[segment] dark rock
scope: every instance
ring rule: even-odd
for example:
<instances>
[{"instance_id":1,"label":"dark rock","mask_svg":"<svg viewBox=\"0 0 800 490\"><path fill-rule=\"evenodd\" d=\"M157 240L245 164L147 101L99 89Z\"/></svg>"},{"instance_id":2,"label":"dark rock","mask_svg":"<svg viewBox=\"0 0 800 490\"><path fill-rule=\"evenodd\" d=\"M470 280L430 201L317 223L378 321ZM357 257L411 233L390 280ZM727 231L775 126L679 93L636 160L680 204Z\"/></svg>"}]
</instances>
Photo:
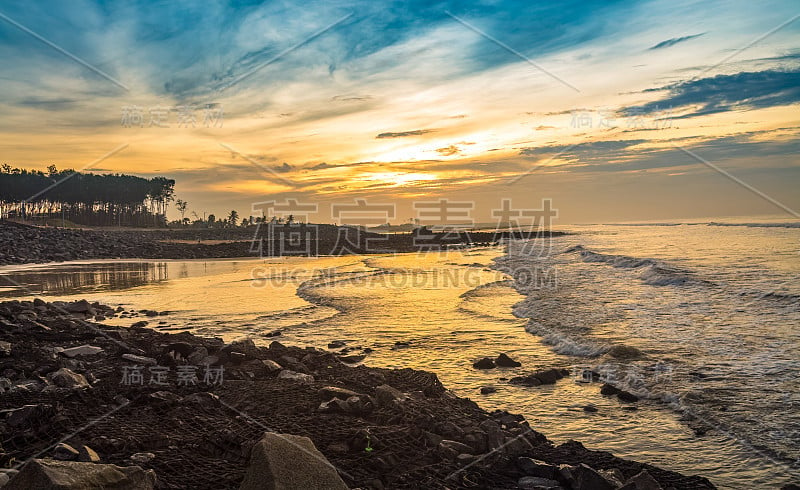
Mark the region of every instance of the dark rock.
<instances>
[{"instance_id":1,"label":"dark rock","mask_svg":"<svg viewBox=\"0 0 800 490\"><path fill-rule=\"evenodd\" d=\"M517 484L520 489L540 490L547 489L560 489L561 487L558 481L541 477L529 476L525 476L518 480Z\"/></svg>"},{"instance_id":2,"label":"dark rock","mask_svg":"<svg viewBox=\"0 0 800 490\"><path fill-rule=\"evenodd\" d=\"M318 394L321 400L324 401L337 397L343 400L345 400L350 397L354 396L358 397L363 395L356 392L348 389L331 386L327 386L322 388L318 390Z\"/></svg>"},{"instance_id":3,"label":"dark rock","mask_svg":"<svg viewBox=\"0 0 800 490\"><path fill-rule=\"evenodd\" d=\"M484 395L488 395L489 394L494 393L498 390L494 387L490 386L485 386L480 388L480 393Z\"/></svg>"},{"instance_id":4,"label":"dark rock","mask_svg":"<svg viewBox=\"0 0 800 490\"><path fill-rule=\"evenodd\" d=\"M349 490L335 469L316 448L311 440L306 437L287 434L265 433L262 439L255 444L251 450L249 463L240 490L271 490L323 488L333 490Z\"/></svg>"},{"instance_id":5,"label":"dark rock","mask_svg":"<svg viewBox=\"0 0 800 490\"><path fill-rule=\"evenodd\" d=\"M527 475L532 476L555 480L559 474L558 467L544 462L538 461L528 457L519 457L516 462L518 468Z\"/></svg>"},{"instance_id":6,"label":"dark rock","mask_svg":"<svg viewBox=\"0 0 800 490\"><path fill-rule=\"evenodd\" d=\"M392 348L393 349L399 349L406 348L410 347L411 343L410 341L397 341Z\"/></svg>"},{"instance_id":7,"label":"dark rock","mask_svg":"<svg viewBox=\"0 0 800 490\"><path fill-rule=\"evenodd\" d=\"M562 477L570 486L574 490L614 490L615 487L598 472L584 463L574 466L563 466L560 470Z\"/></svg>"},{"instance_id":8,"label":"dark rock","mask_svg":"<svg viewBox=\"0 0 800 490\"><path fill-rule=\"evenodd\" d=\"M366 356L364 355L351 355L347 356L338 356L339 360L345 363L349 364L353 364L358 363L364 360Z\"/></svg>"},{"instance_id":9,"label":"dark rock","mask_svg":"<svg viewBox=\"0 0 800 490\"><path fill-rule=\"evenodd\" d=\"M523 364L511 358L507 355L505 353L501 353L495 360L496 365L500 367L519 367Z\"/></svg>"},{"instance_id":10,"label":"dark rock","mask_svg":"<svg viewBox=\"0 0 800 490\"><path fill-rule=\"evenodd\" d=\"M342 340L336 340L329 343L328 346L329 349L336 349L340 348L345 347L346 343L346 341Z\"/></svg>"},{"instance_id":11,"label":"dark rock","mask_svg":"<svg viewBox=\"0 0 800 490\"><path fill-rule=\"evenodd\" d=\"M626 391L621 390L617 395L617 396L621 401L626 402L631 402L631 403L639 401L639 398L635 395Z\"/></svg>"},{"instance_id":12,"label":"dark rock","mask_svg":"<svg viewBox=\"0 0 800 490\"><path fill-rule=\"evenodd\" d=\"M3 489L8 490L80 490L100 488L119 490L148 490L155 488L156 478L155 472L151 470L146 471L137 466L121 467L115 465L42 459L33 459L25 465L19 473L13 477Z\"/></svg>"},{"instance_id":13,"label":"dark rock","mask_svg":"<svg viewBox=\"0 0 800 490\"><path fill-rule=\"evenodd\" d=\"M272 331L264 333L263 336L266 337L272 337L281 336L282 334L282 330L278 329Z\"/></svg>"},{"instance_id":14,"label":"dark rock","mask_svg":"<svg viewBox=\"0 0 800 490\"><path fill-rule=\"evenodd\" d=\"M527 375L529 376L518 377L514 377L509 380L509 383L512 384L532 387L536 386L540 386L542 384L541 380L534 375Z\"/></svg>"},{"instance_id":15,"label":"dark rock","mask_svg":"<svg viewBox=\"0 0 800 490\"><path fill-rule=\"evenodd\" d=\"M55 410L53 406L48 404L29 404L6 412L7 414L6 423L13 428L37 425L42 420L50 417L55 414Z\"/></svg>"},{"instance_id":16,"label":"dark rock","mask_svg":"<svg viewBox=\"0 0 800 490\"><path fill-rule=\"evenodd\" d=\"M661 486L646 470L643 470L626 481L620 490L663 490ZM800 490L799 486L798 490Z\"/></svg>"},{"instance_id":17,"label":"dark rock","mask_svg":"<svg viewBox=\"0 0 800 490\"><path fill-rule=\"evenodd\" d=\"M407 399L407 397L404 393L389 385L384 384L376 387L375 392L376 399L379 406L386 406L396 402L401 402Z\"/></svg>"},{"instance_id":18,"label":"dark rock","mask_svg":"<svg viewBox=\"0 0 800 490\"><path fill-rule=\"evenodd\" d=\"M62 368L48 376L55 385L62 388L79 389L86 388L90 386L88 382L84 376L76 373L66 368Z\"/></svg>"},{"instance_id":19,"label":"dark rock","mask_svg":"<svg viewBox=\"0 0 800 490\"><path fill-rule=\"evenodd\" d=\"M84 299L85 300L81 300L71 303L67 304L64 308L67 312L74 313L87 313L92 311L92 307L88 301Z\"/></svg>"},{"instance_id":20,"label":"dark rock","mask_svg":"<svg viewBox=\"0 0 800 490\"><path fill-rule=\"evenodd\" d=\"M78 459L79 455L79 451L67 444L63 443L59 443L53 448L52 453L52 457L57 460L66 461L73 461Z\"/></svg>"},{"instance_id":21,"label":"dark rock","mask_svg":"<svg viewBox=\"0 0 800 490\"><path fill-rule=\"evenodd\" d=\"M90 447L85 445L81 445L78 450L78 461L84 462L97 463L101 460L100 456Z\"/></svg>"},{"instance_id":22,"label":"dark rock","mask_svg":"<svg viewBox=\"0 0 800 490\"><path fill-rule=\"evenodd\" d=\"M600 393L603 395L614 395L618 394L621 390L607 383L602 385Z\"/></svg>"},{"instance_id":23,"label":"dark rock","mask_svg":"<svg viewBox=\"0 0 800 490\"><path fill-rule=\"evenodd\" d=\"M598 412L598 408L596 406L592 405L587 405L583 407L583 409L585 412L594 413Z\"/></svg>"},{"instance_id":24,"label":"dark rock","mask_svg":"<svg viewBox=\"0 0 800 490\"><path fill-rule=\"evenodd\" d=\"M473 368L478 369L491 369L496 367L495 362L491 358L485 357L473 363Z\"/></svg>"}]
</instances>

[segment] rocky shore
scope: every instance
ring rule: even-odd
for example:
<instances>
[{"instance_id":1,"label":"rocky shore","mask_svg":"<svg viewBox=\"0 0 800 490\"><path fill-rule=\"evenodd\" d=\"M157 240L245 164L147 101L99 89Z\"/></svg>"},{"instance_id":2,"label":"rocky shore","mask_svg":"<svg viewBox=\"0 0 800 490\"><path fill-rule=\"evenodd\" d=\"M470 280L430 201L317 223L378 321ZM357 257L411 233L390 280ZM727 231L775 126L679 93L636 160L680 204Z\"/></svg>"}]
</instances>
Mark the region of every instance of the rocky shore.
<instances>
[{"instance_id":1,"label":"rocky shore","mask_svg":"<svg viewBox=\"0 0 800 490\"><path fill-rule=\"evenodd\" d=\"M584 448L578 441L555 446L520 416L500 411L487 413L472 401L454 396L430 373L406 369L397 370L352 366L331 351L286 346L276 342L261 348L248 339L226 344L221 339L155 332L142 320L127 328L103 325L104 319L133 313L88 301L48 303L39 300L0 302L0 429L2 436L0 482L7 488L145 488L414 488L702 489L715 487L703 477L684 475Z\"/></svg>"},{"instance_id":2,"label":"rocky shore","mask_svg":"<svg viewBox=\"0 0 800 490\"><path fill-rule=\"evenodd\" d=\"M256 227L223 229L192 229L188 228L141 230L109 229L101 230L86 230L31 226L0 219L0 265L95 259L193 259L253 257L279 255L289 256L308 255L336 255L405 252L414 252L448 246L458 247L492 243L505 235L488 232L475 232L456 234L441 233L422 236L416 236L410 233L385 235L330 225L294 225L268 230ZM304 238L299 243L289 242L293 233ZM549 231L550 236L562 233Z\"/></svg>"}]
</instances>

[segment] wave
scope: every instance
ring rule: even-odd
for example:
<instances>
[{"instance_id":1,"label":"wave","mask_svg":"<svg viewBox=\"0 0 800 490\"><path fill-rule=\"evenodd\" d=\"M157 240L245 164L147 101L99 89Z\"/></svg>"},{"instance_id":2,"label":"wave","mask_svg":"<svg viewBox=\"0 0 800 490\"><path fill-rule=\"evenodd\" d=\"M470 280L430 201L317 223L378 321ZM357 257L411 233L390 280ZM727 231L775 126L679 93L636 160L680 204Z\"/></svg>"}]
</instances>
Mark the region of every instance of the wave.
<instances>
[{"instance_id":1,"label":"wave","mask_svg":"<svg viewBox=\"0 0 800 490\"><path fill-rule=\"evenodd\" d=\"M731 227L769 228L790 228L795 229L800 228L800 222L741 222L737 223L731 222L662 222L658 223L608 223L604 226L637 227L664 227L687 226L708 226Z\"/></svg>"},{"instance_id":2,"label":"wave","mask_svg":"<svg viewBox=\"0 0 800 490\"><path fill-rule=\"evenodd\" d=\"M570 356L591 358L600 356L608 352L609 347L586 340L577 340L569 336L538 324L531 321L525 328L528 332L541 338L543 343L549 346L556 353Z\"/></svg>"},{"instance_id":3,"label":"wave","mask_svg":"<svg viewBox=\"0 0 800 490\"><path fill-rule=\"evenodd\" d=\"M732 223L710 222L706 226L733 227L767 228L787 228L796 229L800 228L800 222L776 222L772 223L766 222L756 223Z\"/></svg>"},{"instance_id":4,"label":"wave","mask_svg":"<svg viewBox=\"0 0 800 490\"><path fill-rule=\"evenodd\" d=\"M710 285L710 282L697 278L690 272L673 267L653 258L640 258L621 255L607 254L591 251L579 244L568 249L561 253L578 253L583 261L589 263L605 263L617 268L641 270L640 279L648 285L657 286L682 286L688 284L697 284Z\"/></svg>"}]
</instances>

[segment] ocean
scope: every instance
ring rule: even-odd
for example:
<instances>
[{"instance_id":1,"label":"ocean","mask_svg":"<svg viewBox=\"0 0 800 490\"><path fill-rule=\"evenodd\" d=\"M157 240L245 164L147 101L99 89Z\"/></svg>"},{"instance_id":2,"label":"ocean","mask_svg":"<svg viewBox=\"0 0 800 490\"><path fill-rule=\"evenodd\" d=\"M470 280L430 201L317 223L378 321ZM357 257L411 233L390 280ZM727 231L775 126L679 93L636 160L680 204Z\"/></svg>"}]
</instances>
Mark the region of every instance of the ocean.
<instances>
[{"instance_id":1,"label":"ocean","mask_svg":"<svg viewBox=\"0 0 800 490\"><path fill-rule=\"evenodd\" d=\"M165 317L108 320L123 325L142 319L165 331L187 331L232 339L248 336L267 346L272 341L325 348L331 340L343 340L355 355L372 348L364 362L372 366L425 369L435 372L447 387L491 410L500 408L525 415L533 427L558 444L574 438L586 446L690 474L704 475L721 488L778 488L800 476L800 223L770 220L708 220L691 223L572 225L567 236L436 253L401 255L175 261L93 261L0 267L1 298L89 299L128 308L170 311ZM567 367L575 374L552 385L525 388L507 383L509 378L552 367ZM641 398L635 405L600 394L601 381L585 382L581 374L590 371ZM503 352L522 363L522 368L473 369L473 361ZM481 396L479 387L492 385L497 392Z\"/></svg>"}]
</instances>

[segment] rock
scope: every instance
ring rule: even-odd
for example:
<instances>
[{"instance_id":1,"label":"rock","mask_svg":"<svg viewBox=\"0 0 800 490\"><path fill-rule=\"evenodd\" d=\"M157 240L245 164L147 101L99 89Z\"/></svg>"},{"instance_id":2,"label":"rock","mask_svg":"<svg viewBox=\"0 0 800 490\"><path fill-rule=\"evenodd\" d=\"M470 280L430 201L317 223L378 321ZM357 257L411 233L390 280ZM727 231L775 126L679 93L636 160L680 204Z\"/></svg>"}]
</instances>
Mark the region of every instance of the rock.
<instances>
[{"instance_id":1,"label":"rock","mask_svg":"<svg viewBox=\"0 0 800 490\"><path fill-rule=\"evenodd\" d=\"M57 386L62 388L79 389L86 388L90 386L88 382L84 376L76 373L67 368L62 368L57 371L48 375L49 379Z\"/></svg>"},{"instance_id":2,"label":"rock","mask_svg":"<svg viewBox=\"0 0 800 490\"><path fill-rule=\"evenodd\" d=\"M410 347L411 343L410 341L396 341L393 347L391 348L394 350L399 349L406 348Z\"/></svg>"},{"instance_id":3,"label":"rock","mask_svg":"<svg viewBox=\"0 0 800 490\"><path fill-rule=\"evenodd\" d=\"M598 412L598 408L596 406L592 405L587 405L583 407L583 409L585 412L594 413Z\"/></svg>"},{"instance_id":4,"label":"rock","mask_svg":"<svg viewBox=\"0 0 800 490\"><path fill-rule=\"evenodd\" d=\"M375 391L376 393L377 404L380 406L385 406L394 403L395 401L400 402L405 401L408 397L404 393L389 385L383 384L376 387Z\"/></svg>"},{"instance_id":5,"label":"rock","mask_svg":"<svg viewBox=\"0 0 800 490\"><path fill-rule=\"evenodd\" d=\"M0 473L0 488L4 487L9 481L10 479L9 475L8 475L5 473Z\"/></svg>"},{"instance_id":6,"label":"rock","mask_svg":"<svg viewBox=\"0 0 800 490\"><path fill-rule=\"evenodd\" d=\"M536 386L540 386L542 384L541 380L534 375L529 375L522 377L514 377L509 380L509 383L512 384L532 387Z\"/></svg>"},{"instance_id":7,"label":"rock","mask_svg":"<svg viewBox=\"0 0 800 490\"><path fill-rule=\"evenodd\" d=\"M444 439L440 442L439 446L454 450L456 453L456 455L461 454L469 454L474 451L471 447L465 444L456 441Z\"/></svg>"},{"instance_id":8,"label":"rock","mask_svg":"<svg viewBox=\"0 0 800 490\"><path fill-rule=\"evenodd\" d=\"M519 367L523 364L511 358L507 355L505 353L501 353L495 360L496 365L500 367Z\"/></svg>"},{"instance_id":9,"label":"rock","mask_svg":"<svg viewBox=\"0 0 800 490\"><path fill-rule=\"evenodd\" d=\"M634 347L623 345L615 345L609 349L608 354L614 358L623 359L627 359L629 360L642 358L643 354L640 350Z\"/></svg>"},{"instance_id":10,"label":"rock","mask_svg":"<svg viewBox=\"0 0 800 490\"><path fill-rule=\"evenodd\" d=\"M182 403L194 403L200 405L204 407L214 407L219 405L219 396L213 393L207 392L199 392L188 395L182 399Z\"/></svg>"},{"instance_id":11,"label":"rock","mask_svg":"<svg viewBox=\"0 0 800 490\"><path fill-rule=\"evenodd\" d=\"M364 360L366 356L364 355L350 355L346 356L338 356L339 360L345 363L349 364L353 364L358 363Z\"/></svg>"},{"instance_id":12,"label":"rock","mask_svg":"<svg viewBox=\"0 0 800 490\"><path fill-rule=\"evenodd\" d=\"M478 369L491 369L496 367L494 360L487 357L485 357L473 363L473 368Z\"/></svg>"},{"instance_id":13,"label":"rock","mask_svg":"<svg viewBox=\"0 0 800 490\"><path fill-rule=\"evenodd\" d=\"M659 483L645 470L643 470L626 481L620 490L663 490Z\"/></svg>"},{"instance_id":14,"label":"rock","mask_svg":"<svg viewBox=\"0 0 800 490\"><path fill-rule=\"evenodd\" d=\"M557 369L551 369L539 371L523 377L516 377L509 380L509 383L526 386L536 386L550 384L554 384L559 380L565 377L565 370Z\"/></svg>"},{"instance_id":15,"label":"rock","mask_svg":"<svg viewBox=\"0 0 800 490\"><path fill-rule=\"evenodd\" d=\"M78 450L78 461L85 462L98 463L101 459L97 453L91 448L85 445L81 445Z\"/></svg>"},{"instance_id":16,"label":"rock","mask_svg":"<svg viewBox=\"0 0 800 490\"><path fill-rule=\"evenodd\" d=\"M490 386L485 386L480 388L480 393L484 395L488 395L489 394L494 393L498 390L494 387Z\"/></svg>"},{"instance_id":17,"label":"rock","mask_svg":"<svg viewBox=\"0 0 800 490\"><path fill-rule=\"evenodd\" d=\"M602 385L600 393L607 396L610 395L614 395L618 394L621 390L609 384L606 383Z\"/></svg>"},{"instance_id":18,"label":"rock","mask_svg":"<svg viewBox=\"0 0 800 490\"><path fill-rule=\"evenodd\" d=\"M617 395L618 399L619 399L624 402L629 402L631 403L639 401L639 398L635 395L626 391L620 390L620 391Z\"/></svg>"},{"instance_id":19,"label":"rock","mask_svg":"<svg viewBox=\"0 0 800 490\"><path fill-rule=\"evenodd\" d=\"M3 487L4 490L76 490L97 489L101 488L119 490L149 490L155 488L156 478L155 472L151 470L146 471L137 466L121 467L115 465L78 462L59 461L46 459L33 459L24 466L21 471L10 480L8 484Z\"/></svg>"},{"instance_id":20,"label":"rock","mask_svg":"<svg viewBox=\"0 0 800 490\"><path fill-rule=\"evenodd\" d=\"M68 461L73 461L78 459L79 455L79 451L67 444L63 443L58 443L52 451L52 457L57 460Z\"/></svg>"},{"instance_id":21,"label":"rock","mask_svg":"<svg viewBox=\"0 0 800 490\"><path fill-rule=\"evenodd\" d=\"M68 348L59 351L59 353L69 358L73 358L79 356L90 356L98 354L104 351L102 348L86 344L80 346Z\"/></svg>"},{"instance_id":22,"label":"rock","mask_svg":"<svg viewBox=\"0 0 800 490\"><path fill-rule=\"evenodd\" d=\"M305 383L314 383L314 377L308 374L300 373L286 369L283 369L278 375L278 379L286 379L293 380Z\"/></svg>"},{"instance_id":23,"label":"rock","mask_svg":"<svg viewBox=\"0 0 800 490\"><path fill-rule=\"evenodd\" d=\"M309 489L348 490L347 486L330 463L316 448L309 438L287 434L265 433L261 440L256 443L251 450L249 463L240 490L272 490Z\"/></svg>"},{"instance_id":24,"label":"rock","mask_svg":"<svg viewBox=\"0 0 800 490\"><path fill-rule=\"evenodd\" d=\"M329 343L328 346L329 349L336 349L340 348L345 347L346 343L346 341L342 340L336 340Z\"/></svg>"},{"instance_id":25,"label":"rock","mask_svg":"<svg viewBox=\"0 0 800 490\"><path fill-rule=\"evenodd\" d=\"M229 353L238 352L244 354L247 359L257 359L260 355L260 349L257 347L252 339L248 338L234 341L220 349L223 352L231 352Z\"/></svg>"},{"instance_id":26,"label":"rock","mask_svg":"<svg viewBox=\"0 0 800 490\"><path fill-rule=\"evenodd\" d=\"M132 324L130 328L134 329L147 327L146 326L150 323L147 321L141 320L143 321L139 321Z\"/></svg>"},{"instance_id":27,"label":"rock","mask_svg":"<svg viewBox=\"0 0 800 490\"><path fill-rule=\"evenodd\" d=\"M74 313L86 313L93 312L92 308L89 302L85 300L81 300L71 303L67 304L64 308L67 312Z\"/></svg>"},{"instance_id":28,"label":"rock","mask_svg":"<svg viewBox=\"0 0 800 490\"><path fill-rule=\"evenodd\" d=\"M532 489L536 490L549 489L560 489L561 487L558 481L540 477L526 476L519 479L517 483L518 487L522 489Z\"/></svg>"},{"instance_id":29,"label":"rock","mask_svg":"<svg viewBox=\"0 0 800 490\"><path fill-rule=\"evenodd\" d=\"M0 341L0 356L10 356L12 351L12 345L10 342L4 341Z\"/></svg>"},{"instance_id":30,"label":"rock","mask_svg":"<svg viewBox=\"0 0 800 490\"><path fill-rule=\"evenodd\" d=\"M322 402L318 408L318 411L324 413L349 413L351 410L350 406L347 401L343 400L339 398L334 398L329 400Z\"/></svg>"},{"instance_id":31,"label":"rock","mask_svg":"<svg viewBox=\"0 0 800 490\"><path fill-rule=\"evenodd\" d=\"M359 397L363 395L348 389L331 386L327 386L322 388L318 390L318 394L321 400L324 401L329 400L336 397L345 400L353 396Z\"/></svg>"},{"instance_id":32,"label":"rock","mask_svg":"<svg viewBox=\"0 0 800 490\"><path fill-rule=\"evenodd\" d=\"M21 427L36 425L40 420L51 417L55 413L54 406L47 404L29 404L16 409L9 410L4 412L8 414L6 420L8 426L16 428Z\"/></svg>"},{"instance_id":33,"label":"rock","mask_svg":"<svg viewBox=\"0 0 800 490\"><path fill-rule=\"evenodd\" d=\"M186 357L187 362L192 365L202 366L207 364L203 362L209 357L209 353L206 347L199 346L192 352Z\"/></svg>"},{"instance_id":34,"label":"rock","mask_svg":"<svg viewBox=\"0 0 800 490\"><path fill-rule=\"evenodd\" d=\"M519 457L516 461L517 467L527 475L554 480L558 478L559 472L558 467L550 464L527 457Z\"/></svg>"},{"instance_id":35,"label":"rock","mask_svg":"<svg viewBox=\"0 0 800 490\"><path fill-rule=\"evenodd\" d=\"M265 368L268 374L269 373L274 373L282 370L283 368L281 365L276 362L272 360L263 360L261 361Z\"/></svg>"},{"instance_id":36,"label":"rock","mask_svg":"<svg viewBox=\"0 0 800 490\"><path fill-rule=\"evenodd\" d=\"M122 359L130 361L138 365L148 365L153 366L157 365L157 360L153 358L131 354L122 354Z\"/></svg>"},{"instance_id":37,"label":"rock","mask_svg":"<svg viewBox=\"0 0 800 490\"><path fill-rule=\"evenodd\" d=\"M143 464L147 463L151 461L156 457L154 453L146 452L138 452L140 453L135 453L128 458L134 462L139 464Z\"/></svg>"},{"instance_id":38,"label":"rock","mask_svg":"<svg viewBox=\"0 0 800 490\"><path fill-rule=\"evenodd\" d=\"M262 334L264 337L273 337L280 336L282 335L282 331L281 329L278 329Z\"/></svg>"},{"instance_id":39,"label":"rock","mask_svg":"<svg viewBox=\"0 0 800 490\"><path fill-rule=\"evenodd\" d=\"M614 486L599 473L586 464L582 463L576 466L563 466L560 470L563 479L567 481L573 490L614 490Z\"/></svg>"},{"instance_id":40,"label":"rock","mask_svg":"<svg viewBox=\"0 0 800 490\"><path fill-rule=\"evenodd\" d=\"M158 391L149 394L146 398L150 403L157 405L173 405L182 401L182 397L176 393L169 391Z\"/></svg>"}]
</instances>

